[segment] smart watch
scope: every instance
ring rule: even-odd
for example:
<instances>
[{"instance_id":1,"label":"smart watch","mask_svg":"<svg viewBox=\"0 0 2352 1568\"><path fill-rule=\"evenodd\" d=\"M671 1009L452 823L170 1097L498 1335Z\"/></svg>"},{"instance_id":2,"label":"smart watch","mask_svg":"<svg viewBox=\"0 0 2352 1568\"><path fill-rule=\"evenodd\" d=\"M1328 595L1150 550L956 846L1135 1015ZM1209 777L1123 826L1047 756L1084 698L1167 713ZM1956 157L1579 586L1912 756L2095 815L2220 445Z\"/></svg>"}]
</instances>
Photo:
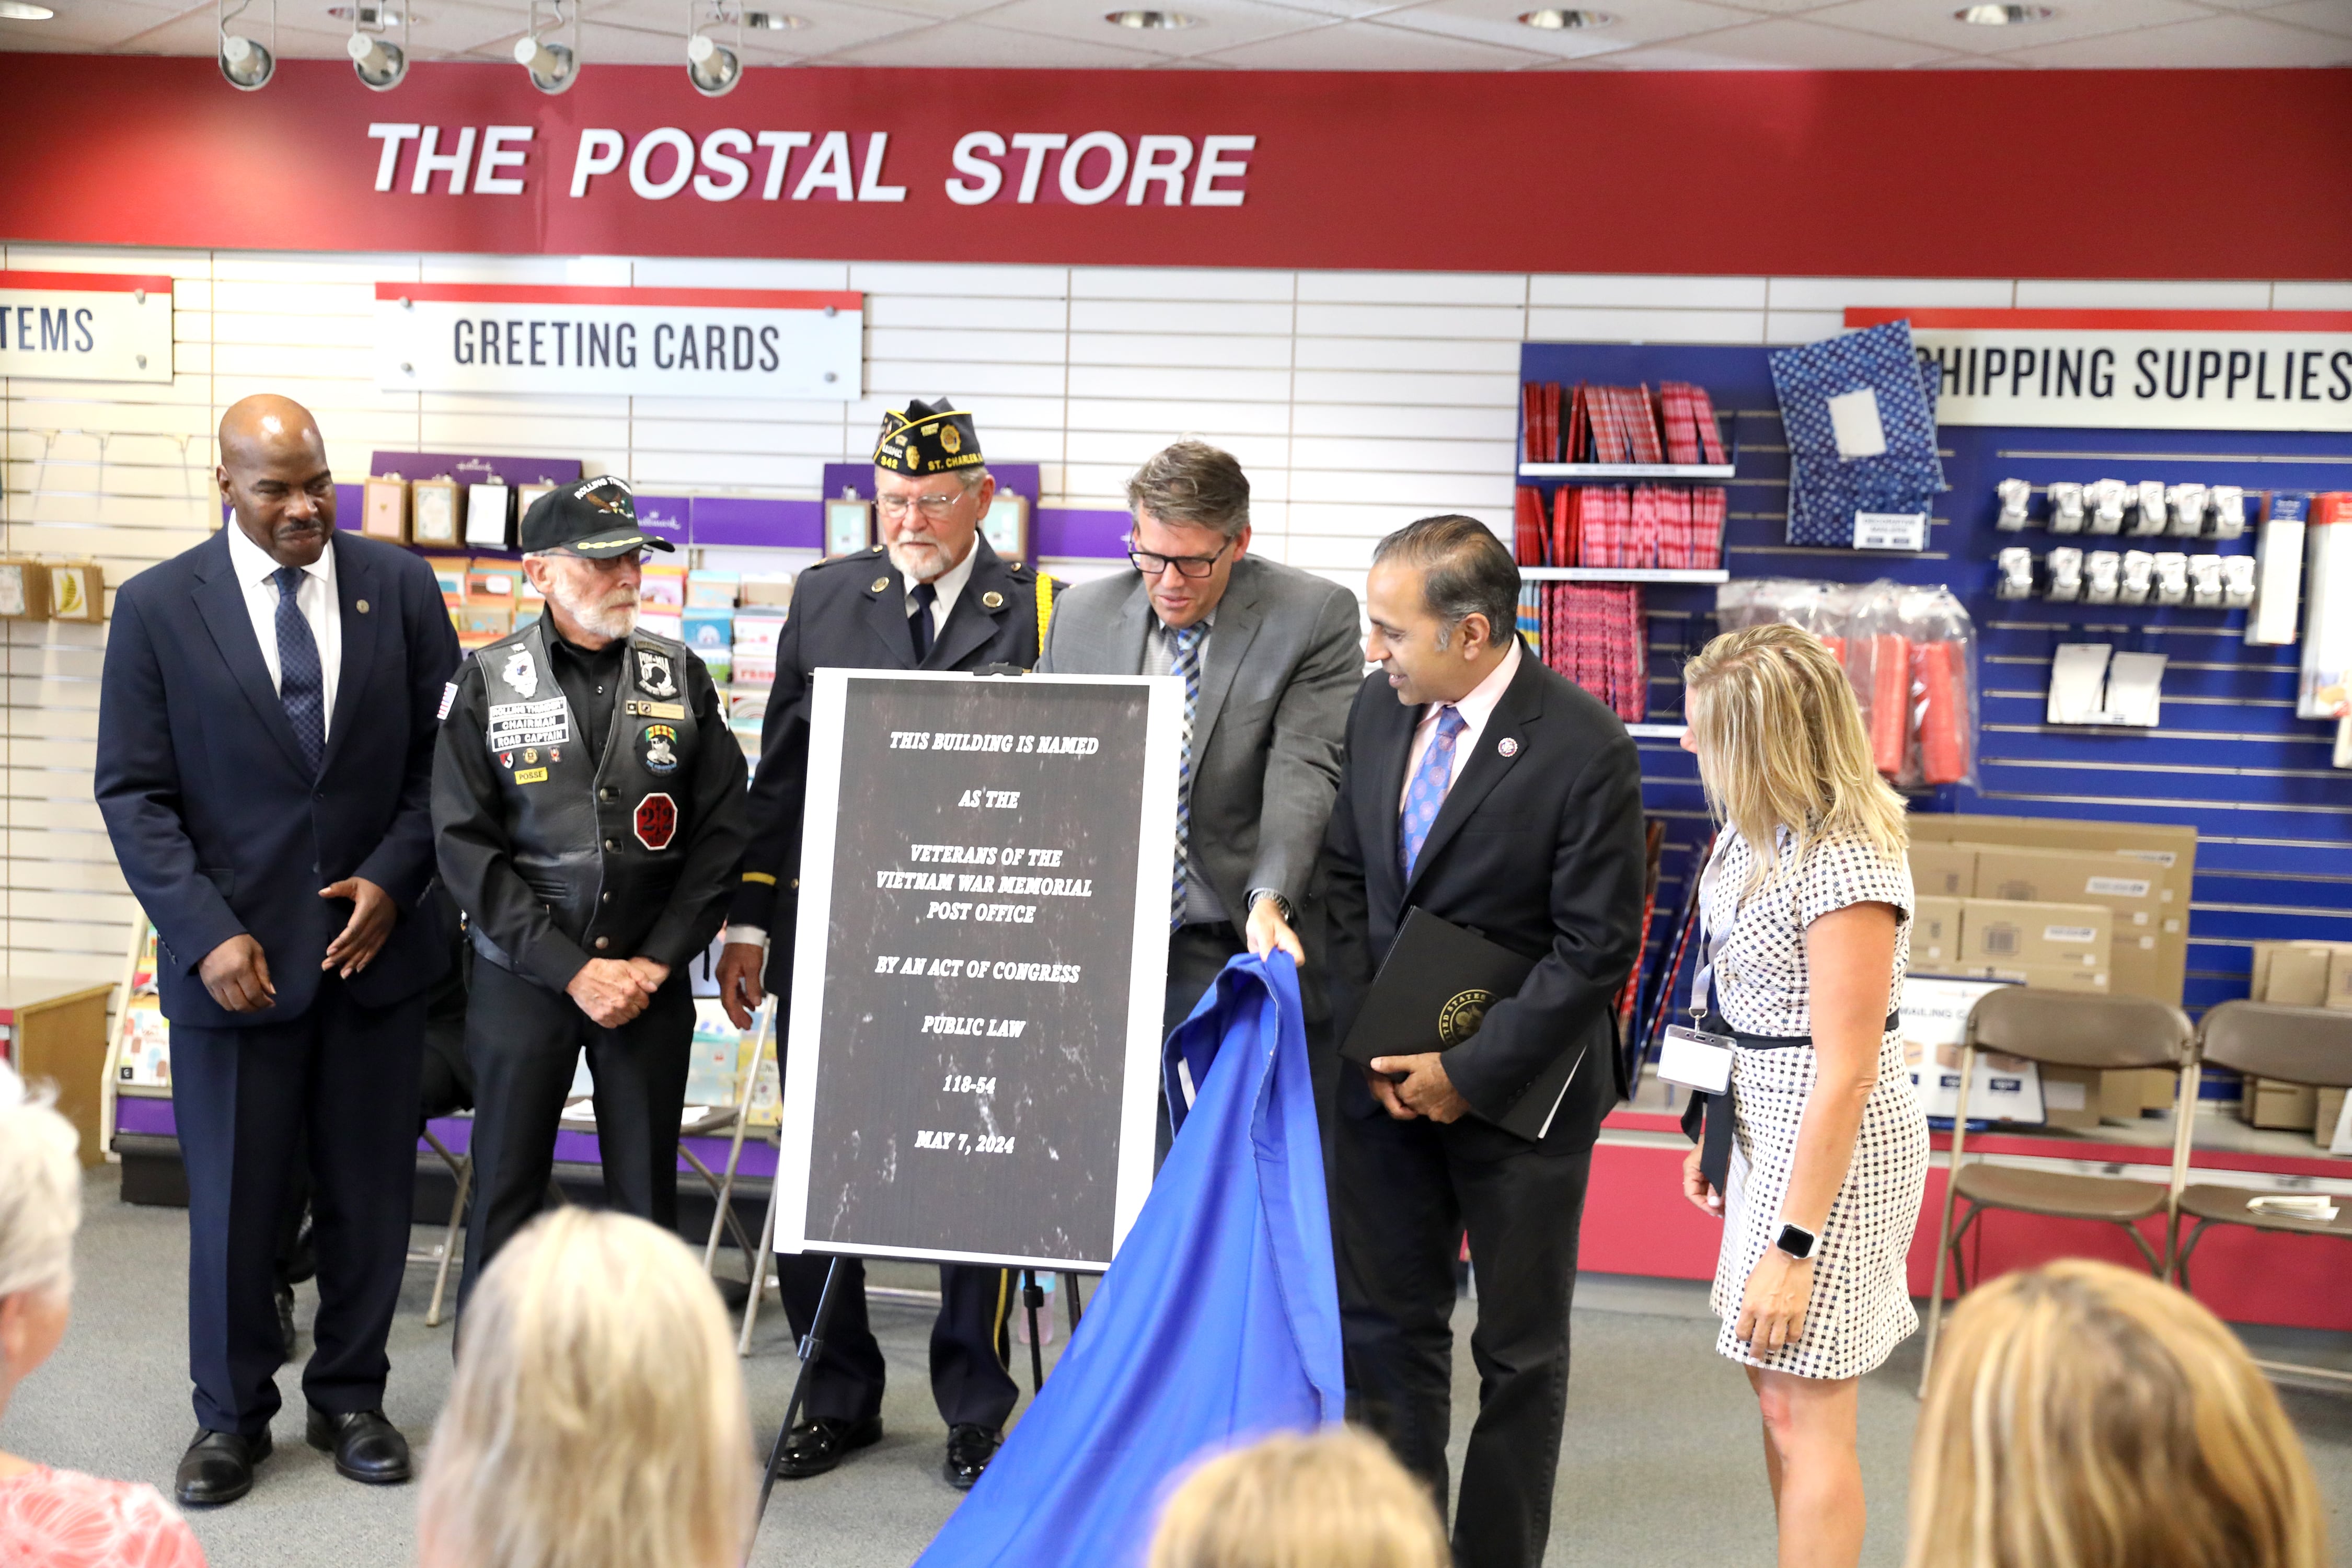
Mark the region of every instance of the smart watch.
<instances>
[{"instance_id":1,"label":"smart watch","mask_svg":"<svg viewBox=\"0 0 2352 1568\"><path fill-rule=\"evenodd\" d=\"M1801 1261L1811 1258L1818 1244L1818 1238L1815 1234L1793 1224L1784 1223L1775 1244L1778 1249L1794 1259Z\"/></svg>"}]
</instances>

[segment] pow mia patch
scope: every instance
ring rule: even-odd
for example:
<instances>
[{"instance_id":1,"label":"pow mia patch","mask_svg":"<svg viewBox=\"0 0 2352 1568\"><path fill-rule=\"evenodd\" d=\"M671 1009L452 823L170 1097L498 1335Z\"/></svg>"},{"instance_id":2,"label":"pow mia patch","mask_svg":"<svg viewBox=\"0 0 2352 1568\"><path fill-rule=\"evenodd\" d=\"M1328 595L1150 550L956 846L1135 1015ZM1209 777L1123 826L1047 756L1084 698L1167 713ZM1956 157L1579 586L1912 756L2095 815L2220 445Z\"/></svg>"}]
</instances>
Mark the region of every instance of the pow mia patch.
<instances>
[{"instance_id":1,"label":"pow mia patch","mask_svg":"<svg viewBox=\"0 0 2352 1568\"><path fill-rule=\"evenodd\" d=\"M674 839L677 823L677 814L674 800L667 794L655 793L643 797L635 808L634 817L634 832L640 843L648 849L657 851L667 848Z\"/></svg>"},{"instance_id":2,"label":"pow mia patch","mask_svg":"<svg viewBox=\"0 0 2352 1568\"><path fill-rule=\"evenodd\" d=\"M509 657L500 672L501 679L527 701L535 696L539 679L535 662L527 647L516 647L510 650Z\"/></svg>"},{"instance_id":3,"label":"pow mia patch","mask_svg":"<svg viewBox=\"0 0 2352 1568\"><path fill-rule=\"evenodd\" d=\"M673 726L663 722L645 725L637 738L636 750L639 760L648 773L665 776L677 771L680 761L677 752L678 733Z\"/></svg>"},{"instance_id":4,"label":"pow mia patch","mask_svg":"<svg viewBox=\"0 0 2352 1568\"><path fill-rule=\"evenodd\" d=\"M669 655L656 650L640 647L635 650L637 667L637 684L645 691L656 698L671 698L679 693Z\"/></svg>"}]
</instances>

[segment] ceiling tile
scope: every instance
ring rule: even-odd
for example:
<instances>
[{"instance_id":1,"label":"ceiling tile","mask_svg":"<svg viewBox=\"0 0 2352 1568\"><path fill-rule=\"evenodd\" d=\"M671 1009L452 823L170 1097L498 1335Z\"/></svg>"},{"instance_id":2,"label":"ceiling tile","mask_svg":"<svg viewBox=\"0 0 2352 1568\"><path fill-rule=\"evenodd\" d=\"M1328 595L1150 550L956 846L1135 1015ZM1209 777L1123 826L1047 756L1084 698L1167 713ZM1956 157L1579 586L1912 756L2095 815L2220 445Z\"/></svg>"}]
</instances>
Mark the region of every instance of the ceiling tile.
<instances>
[{"instance_id":1,"label":"ceiling tile","mask_svg":"<svg viewBox=\"0 0 2352 1568\"><path fill-rule=\"evenodd\" d=\"M209 3L194 9L183 3L156 5L134 3L131 0L76 0L68 5L61 2L54 17L45 21L0 21L0 50L105 49L184 15L210 20L215 9Z\"/></svg>"},{"instance_id":2,"label":"ceiling tile","mask_svg":"<svg viewBox=\"0 0 2352 1568\"><path fill-rule=\"evenodd\" d=\"M2270 6L2260 13L2261 20L2285 23L2343 37L2352 37L2352 0L2291 0L2286 4Z\"/></svg>"},{"instance_id":3,"label":"ceiling tile","mask_svg":"<svg viewBox=\"0 0 2352 1568\"><path fill-rule=\"evenodd\" d=\"M1516 18L1528 0L1430 0L1381 17L1381 24L1402 29L1430 32L1511 48L1573 58L1601 54L1744 24L1753 19L1749 14L1706 0L1608 0L1615 20L1601 29L1549 30L1528 27Z\"/></svg>"},{"instance_id":4,"label":"ceiling tile","mask_svg":"<svg viewBox=\"0 0 2352 1568\"><path fill-rule=\"evenodd\" d=\"M927 27L820 57L824 63L862 66L1016 68L1114 68L1150 66L1160 58L1139 50L1123 48L1108 40L1047 37L1037 34L1007 30L975 21L958 21Z\"/></svg>"},{"instance_id":5,"label":"ceiling tile","mask_svg":"<svg viewBox=\"0 0 2352 1568\"><path fill-rule=\"evenodd\" d=\"M1251 0L1181 0L1181 14L1198 18L1200 26L1172 29L1131 29L1113 26L1103 19L1109 7L1103 0L1009 0L985 16L988 26L1089 43L1108 44L1163 57L1200 57L1244 44L1325 26L1314 14L1294 8Z\"/></svg>"},{"instance_id":6,"label":"ceiling tile","mask_svg":"<svg viewBox=\"0 0 2352 1568\"><path fill-rule=\"evenodd\" d=\"M1791 18L1775 18L1672 42L1645 46L1621 58L1628 64L1650 69L1823 68L1832 69L1895 68L1927 63L1946 57L1950 51L1905 40L1892 39Z\"/></svg>"},{"instance_id":7,"label":"ceiling tile","mask_svg":"<svg viewBox=\"0 0 2352 1568\"><path fill-rule=\"evenodd\" d=\"M1970 54L2005 53L2022 46L2061 43L2081 37L2207 17L2212 14L2184 0L2060 0L2045 22L2009 26L1970 26L1956 18L1961 0L1845 0L1808 14L1806 19Z\"/></svg>"},{"instance_id":8,"label":"ceiling tile","mask_svg":"<svg viewBox=\"0 0 2352 1568\"><path fill-rule=\"evenodd\" d=\"M1224 64L1264 69L1412 70L1507 70L1544 63L1552 58L1531 50L1505 48L1465 39L1403 29L1374 20L1329 26L1218 53L1211 58Z\"/></svg>"},{"instance_id":9,"label":"ceiling tile","mask_svg":"<svg viewBox=\"0 0 2352 1568\"><path fill-rule=\"evenodd\" d=\"M2241 68L2315 67L2352 63L2352 48L2327 36L2246 16L2226 16L2048 46L2006 51L2003 57L2039 66L2070 68Z\"/></svg>"}]
</instances>

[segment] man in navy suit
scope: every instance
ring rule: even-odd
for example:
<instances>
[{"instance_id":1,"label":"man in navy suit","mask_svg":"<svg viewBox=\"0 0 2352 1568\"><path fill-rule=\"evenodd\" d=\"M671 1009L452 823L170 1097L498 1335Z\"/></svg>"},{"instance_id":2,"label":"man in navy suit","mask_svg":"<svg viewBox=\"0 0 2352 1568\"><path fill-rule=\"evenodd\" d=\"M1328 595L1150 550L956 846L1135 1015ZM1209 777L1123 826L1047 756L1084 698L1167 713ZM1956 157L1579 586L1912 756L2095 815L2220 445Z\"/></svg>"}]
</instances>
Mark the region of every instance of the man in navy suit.
<instances>
[{"instance_id":1,"label":"man in navy suit","mask_svg":"<svg viewBox=\"0 0 2352 1568\"><path fill-rule=\"evenodd\" d=\"M335 530L335 489L313 416L287 398L261 395L236 404L221 421L217 482L235 521L205 543L135 576L119 590L104 664L95 792L124 875L157 930L160 1005L171 1022L174 1116L190 1191L189 1334L198 1435L179 1465L175 1492L184 1504L226 1504L248 1491L280 1403L274 1377L285 1356L274 1300L274 1261L289 1183L305 1145L314 1201L320 1304L304 1381L310 1439L351 1479L386 1485L410 1479L408 1446L382 1413L388 1331L405 1267L426 991L446 969L450 930L436 877L428 795L439 701L460 654L434 576L419 558Z\"/></svg>"},{"instance_id":2,"label":"man in navy suit","mask_svg":"<svg viewBox=\"0 0 2352 1568\"><path fill-rule=\"evenodd\" d=\"M1473 1037L1451 1048L1381 1058L1340 1078L1332 1179L1335 1237L1350 1415L1385 1438L1443 1508L1447 1496L1455 1258L1465 1229L1479 1289L1471 1348L1480 1376L1477 1414L1463 1456L1453 1547L1459 1568L1537 1568L1545 1555L1570 1365L1570 1311L1587 1175L1602 1116L1628 1092L1613 1005L1638 954L1645 866L1638 755L1621 721L1591 696L1544 666L1516 634L1519 572L1496 534L1471 517L1444 515L1421 520L1380 542L1367 584L1369 675L1349 715L1346 760L1325 844L1335 1038L1345 1040L1410 910L1417 906L1535 962L1517 994L1493 1003ZM1568 1089L1539 1139L1529 1141L1498 1124L1523 1092L1566 1052L1577 1057Z\"/></svg>"}]
</instances>

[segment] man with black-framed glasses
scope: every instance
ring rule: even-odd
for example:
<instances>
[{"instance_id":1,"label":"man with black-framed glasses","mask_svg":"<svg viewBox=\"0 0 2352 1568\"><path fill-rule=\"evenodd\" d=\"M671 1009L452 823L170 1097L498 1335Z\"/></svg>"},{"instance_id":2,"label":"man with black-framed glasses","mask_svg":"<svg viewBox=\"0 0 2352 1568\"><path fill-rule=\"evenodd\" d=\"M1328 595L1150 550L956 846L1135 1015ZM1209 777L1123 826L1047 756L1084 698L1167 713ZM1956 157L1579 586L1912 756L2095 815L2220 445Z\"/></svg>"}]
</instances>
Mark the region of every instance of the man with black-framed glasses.
<instances>
[{"instance_id":1,"label":"man with black-framed glasses","mask_svg":"<svg viewBox=\"0 0 2352 1568\"><path fill-rule=\"evenodd\" d=\"M1026 668L1036 663L1055 584L1026 564L1002 560L978 531L996 494L971 416L941 398L886 414L873 455L879 545L819 563L800 573L782 637L750 800L751 826L716 976L729 1016L743 1028L768 992L790 997L813 675L819 668L971 671L999 663ZM1008 1370L1009 1270L951 1263L940 1267L942 1302L930 1340L931 1386L950 1435L942 1471L950 1485L968 1490L992 1458L1018 1395ZM864 1265L847 1259L822 1351L810 1372L804 1418L787 1438L776 1473L786 1479L818 1476L881 1438L885 1361L866 1320ZM830 1260L809 1253L775 1259L795 1337L808 1333Z\"/></svg>"},{"instance_id":2,"label":"man with black-framed glasses","mask_svg":"<svg viewBox=\"0 0 2352 1568\"><path fill-rule=\"evenodd\" d=\"M1337 788L1349 707L1362 673L1356 596L1342 585L1250 552L1249 481L1234 456L1199 440L1182 439L1150 458L1129 482L1130 573L1072 587L1058 601L1038 669L1055 673L1178 675L1187 682L1177 833L1171 857L1170 949L1164 1027L1181 1022L1231 956L1280 948L1307 964L1300 915Z\"/></svg>"}]
</instances>

